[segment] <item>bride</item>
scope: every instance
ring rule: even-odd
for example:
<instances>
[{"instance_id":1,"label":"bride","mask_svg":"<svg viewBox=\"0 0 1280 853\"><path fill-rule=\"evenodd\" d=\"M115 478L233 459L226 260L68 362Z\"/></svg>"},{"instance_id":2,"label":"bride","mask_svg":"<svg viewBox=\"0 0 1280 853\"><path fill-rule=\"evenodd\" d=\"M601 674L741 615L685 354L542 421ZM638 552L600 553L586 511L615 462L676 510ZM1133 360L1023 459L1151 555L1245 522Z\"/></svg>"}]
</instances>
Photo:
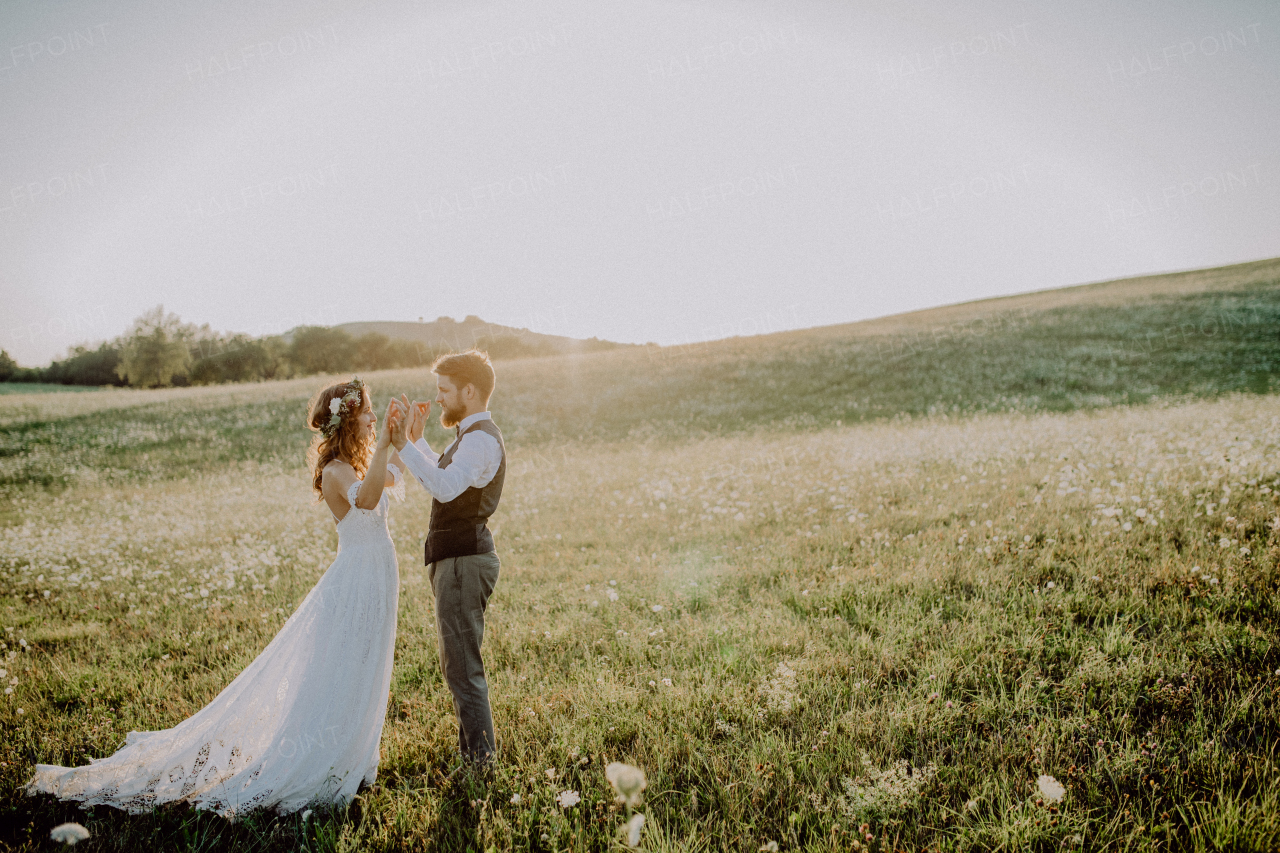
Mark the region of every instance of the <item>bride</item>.
<instances>
[{"instance_id":1,"label":"bride","mask_svg":"<svg viewBox=\"0 0 1280 853\"><path fill-rule=\"evenodd\" d=\"M310 403L309 426L318 433L308 453L314 488L326 502L337 524L338 550L335 560L261 654L204 708L169 730L128 733L122 749L77 769L38 764L27 794L50 793L86 806L104 804L141 814L162 803L181 801L235 819L254 809L271 808L283 814L311 806L346 806L363 783L375 781L393 663L399 581L396 554L387 527L388 502L384 489L403 499L401 471L391 462L393 441L407 430L407 413L394 397L378 435L368 389L359 378L321 390Z\"/></svg>"}]
</instances>

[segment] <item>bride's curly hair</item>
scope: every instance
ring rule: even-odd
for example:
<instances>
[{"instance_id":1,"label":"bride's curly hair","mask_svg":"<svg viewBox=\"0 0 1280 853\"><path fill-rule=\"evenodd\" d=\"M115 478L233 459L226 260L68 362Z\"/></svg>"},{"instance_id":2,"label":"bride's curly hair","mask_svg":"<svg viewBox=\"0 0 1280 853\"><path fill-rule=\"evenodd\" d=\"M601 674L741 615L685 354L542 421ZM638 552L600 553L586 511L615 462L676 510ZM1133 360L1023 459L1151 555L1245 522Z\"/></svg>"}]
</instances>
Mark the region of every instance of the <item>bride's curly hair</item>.
<instances>
[{"instance_id":1,"label":"bride's curly hair","mask_svg":"<svg viewBox=\"0 0 1280 853\"><path fill-rule=\"evenodd\" d=\"M320 430L331 418L330 401L344 397L358 387L352 381L330 386L319 391L309 402L308 426L315 434L307 453L307 461L313 473L313 488L318 496L317 501L322 499L322 477L325 466L334 459L341 457L349 461L359 477L363 477L374 452L377 439L360 429L358 419L363 403L351 411L342 410L341 421L330 437L323 435ZM368 394L369 390L366 385L363 393Z\"/></svg>"}]
</instances>

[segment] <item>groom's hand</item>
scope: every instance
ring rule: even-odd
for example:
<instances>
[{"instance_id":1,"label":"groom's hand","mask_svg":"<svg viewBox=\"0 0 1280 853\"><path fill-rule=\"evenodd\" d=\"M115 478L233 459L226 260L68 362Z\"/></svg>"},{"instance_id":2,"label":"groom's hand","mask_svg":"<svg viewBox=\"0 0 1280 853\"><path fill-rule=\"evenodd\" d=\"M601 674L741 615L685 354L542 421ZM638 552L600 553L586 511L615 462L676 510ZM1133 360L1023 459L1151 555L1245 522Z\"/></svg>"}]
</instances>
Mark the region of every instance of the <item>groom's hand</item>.
<instances>
[{"instance_id":1,"label":"groom's hand","mask_svg":"<svg viewBox=\"0 0 1280 853\"><path fill-rule=\"evenodd\" d=\"M408 441L415 442L421 439L430 413L430 402L415 401L411 404L406 396L402 394L402 404L410 414L410 420L408 428Z\"/></svg>"}]
</instances>

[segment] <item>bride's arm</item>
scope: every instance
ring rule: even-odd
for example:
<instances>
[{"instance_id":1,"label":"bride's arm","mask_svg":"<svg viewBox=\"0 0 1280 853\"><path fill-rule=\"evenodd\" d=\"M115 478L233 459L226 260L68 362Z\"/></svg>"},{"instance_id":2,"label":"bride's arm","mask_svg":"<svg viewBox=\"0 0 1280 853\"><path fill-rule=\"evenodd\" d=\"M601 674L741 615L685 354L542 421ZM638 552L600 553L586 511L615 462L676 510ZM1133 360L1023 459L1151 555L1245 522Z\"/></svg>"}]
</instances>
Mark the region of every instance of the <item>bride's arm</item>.
<instances>
[{"instance_id":1,"label":"bride's arm","mask_svg":"<svg viewBox=\"0 0 1280 853\"><path fill-rule=\"evenodd\" d=\"M405 432L405 423L398 402L393 398L389 403L374 453L361 486L356 496L356 507L368 510L378 506L386 482L387 466L392 449L393 438Z\"/></svg>"}]
</instances>

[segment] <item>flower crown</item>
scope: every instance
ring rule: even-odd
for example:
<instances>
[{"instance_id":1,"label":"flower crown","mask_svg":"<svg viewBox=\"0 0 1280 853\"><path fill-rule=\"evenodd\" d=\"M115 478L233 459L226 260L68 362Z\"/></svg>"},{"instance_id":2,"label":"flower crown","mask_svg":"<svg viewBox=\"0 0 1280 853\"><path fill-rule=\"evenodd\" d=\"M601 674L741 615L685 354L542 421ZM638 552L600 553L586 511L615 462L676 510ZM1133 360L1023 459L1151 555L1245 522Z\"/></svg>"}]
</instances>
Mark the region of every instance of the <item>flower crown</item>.
<instances>
[{"instance_id":1,"label":"flower crown","mask_svg":"<svg viewBox=\"0 0 1280 853\"><path fill-rule=\"evenodd\" d=\"M341 422L343 414L351 411L353 405L357 407L362 406L365 384L361 378L356 375L349 384L352 388L340 398L335 397L330 400L329 409L331 416L328 422L319 427L321 434L327 439L333 437Z\"/></svg>"}]
</instances>

